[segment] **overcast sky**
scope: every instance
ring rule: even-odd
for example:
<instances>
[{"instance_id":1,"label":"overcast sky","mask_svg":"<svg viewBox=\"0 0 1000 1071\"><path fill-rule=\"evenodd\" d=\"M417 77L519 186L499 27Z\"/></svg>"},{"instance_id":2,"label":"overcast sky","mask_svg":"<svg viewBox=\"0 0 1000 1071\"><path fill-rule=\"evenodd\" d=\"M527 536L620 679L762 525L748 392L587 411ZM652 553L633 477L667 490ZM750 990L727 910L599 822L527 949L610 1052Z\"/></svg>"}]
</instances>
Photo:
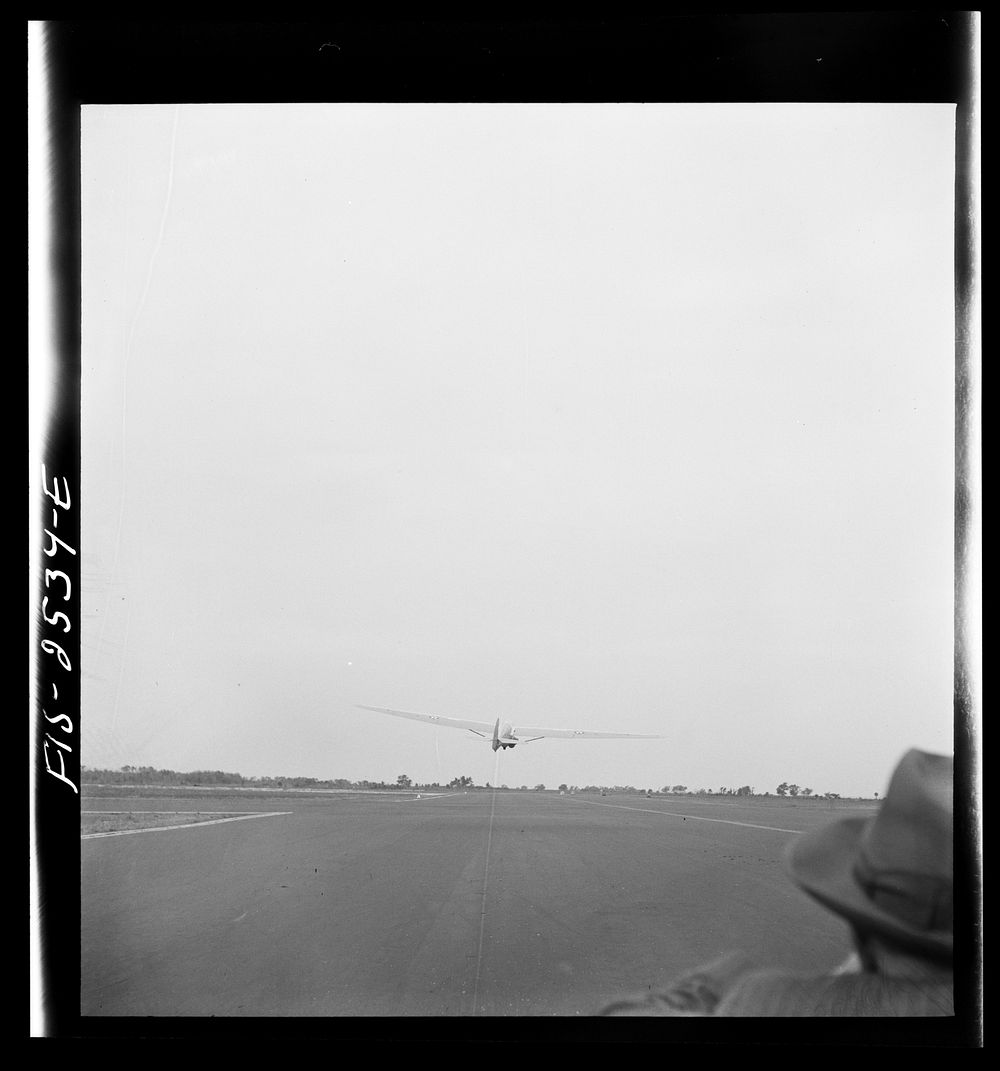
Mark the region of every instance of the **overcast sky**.
<instances>
[{"instance_id":1,"label":"overcast sky","mask_svg":"<svg viewBox=\"0 0 1000 1071\"><path fill-rule=\"evenodd\" d=\"M90 106L83 108L83 762L276 775L481 782L774 787L782 780L847 795L882 793L897 758L910 746L951 753L954 456L953 105L417 106L189 106ZM478 738L354 709L360 703L493 721L664 734L660 741L538 741L497 756Z\"/></svg>"}]
</instances>

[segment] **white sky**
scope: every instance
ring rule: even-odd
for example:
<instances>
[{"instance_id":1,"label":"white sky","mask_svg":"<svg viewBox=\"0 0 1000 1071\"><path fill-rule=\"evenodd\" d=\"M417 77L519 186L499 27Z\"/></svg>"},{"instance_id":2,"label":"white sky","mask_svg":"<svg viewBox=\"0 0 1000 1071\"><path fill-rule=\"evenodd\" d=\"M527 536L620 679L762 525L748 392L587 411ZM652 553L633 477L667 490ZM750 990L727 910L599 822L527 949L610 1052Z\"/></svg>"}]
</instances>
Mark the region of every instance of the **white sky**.
<instances>
[{"instance_id":1,"label":"white sky","mask_svg":"<svg viewBox=\"0 0 1000 1071\"><path fill-rule=\"evenodd\" d=\"M499 756L499 783L743 786L772 791L781 780L848 795L880 792L908 746L951 752L954 432L953 105L359 106L91 106L83 108L83 762L324 777L494 781L496 756L477 738L356 710L358 703L525 724L663 733L664 741L540 741Z\"/></svg>"}]
</instances>

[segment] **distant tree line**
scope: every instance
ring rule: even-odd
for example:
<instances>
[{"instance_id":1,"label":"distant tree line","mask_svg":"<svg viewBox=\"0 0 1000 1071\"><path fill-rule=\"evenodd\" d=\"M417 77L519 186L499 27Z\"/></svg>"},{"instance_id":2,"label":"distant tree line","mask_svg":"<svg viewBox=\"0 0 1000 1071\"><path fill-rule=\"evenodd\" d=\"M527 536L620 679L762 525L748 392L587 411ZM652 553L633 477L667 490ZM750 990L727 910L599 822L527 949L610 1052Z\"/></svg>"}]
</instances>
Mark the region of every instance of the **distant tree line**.
<instances>
[{"instance_id":1,"label":"distant tree line","mask_svg":"<svg viewBox=\"0 0 1000 1071\"><path fill-rule=\"evenodd\" d=\"M807 787L801 788L795 784L790 784L786 782L782 782L776 789L777 796L786 796L794 797L801 796L807 798L814 795L813 789ZM822 794L824 799L841 799L841 794L834 792L827 792ZM875 798L879 795L876 793Z\"/></svg>"},{"instance_id":2,"label":"distant tree line","mask_svg":"<svg viewBox=\"0 0 1000 1071\"><path fill-rule=\"evenodd\" d=\"M296 788L352 788L360 785L345 779L320 780L316 778L283 776L269 777L247 777L240 774L218 770L201 770L182 772L145 766L127 766L117 770L83 767L81 777L83 782L126 785L189 786L216 786Z\"/></svg>"},{"instance_id":3,"label":"distant tree line","mask_svg":"<svg viewBox=\"0 0 1000 1071\"><path fill-rule=\"evenodd\" d=\"M240 774L218 770L201 770L182 772L145 766L125 766L117 770L86 767L82 769L81 778L84 783L99 784L165 786L229 786L253 788L342 789L405 789L411 787L412 781L405 775L401 775L395 783L368 780L352 781L344 778L330 779L295 776L248 777ZM463 784L472 785L472 778L463 778ZM436 784L427 787L442 787Z\"/></svg>"},{"instance_id":4,"label":"distant tree line","mask_svg":"<svg viewBox=\"0 0 1000 1071\"><path fill-rule=\"evenodd\" d=\"M445 785L438 783L415 783L407 774L400 774L394 782L366 780L352 781L344 778L324 779L297 776L247 777L237 773L215 770L201 770L182 772L145 766L126 765L117 770L83 767L81 776L83 783L100 784L163 786L226 786L281 789L430 790L445 788L477 788L472 777L465 775L454 778ZM643 794L648 796L686 794L703 796L752 797L759 795L753 786L745 785L737 788L722 786L717 790L706 788L691 790L684 784L666 785L658 790L637 788L631 785L599 785L571 786L563 783L558 786L560 792ZM774 790L778 797L810 797L815 795L811 788L783 782ZM826 799L841 799L840 793L828 792L821 795ZM545 784L536 784L534 791L545 791ZM508 785L500 785L498 789L507 790ZM521 785L520 790L528 790L529 786Z\"/></svg>"},{"instance_id":5,"label":"distant tree line","mask_svg":"<svg viewBox=\"0 0 1000 1071\"><path fill-rule=\"evenodd\" d=\"M471 776L463 775L455 778L444 786L438 783L416 784L407 774L400 774L394 783L370 780L326 779L296 776L248 777L240 774L218 770L202 770L182 772L145 766L128 765L116 770L87 767L82 768L82 782L93 784L160 786L226 786L251 788L306 789L408 790L412 789L469 788L477 787Z\"/></svg>"}]
</instances>

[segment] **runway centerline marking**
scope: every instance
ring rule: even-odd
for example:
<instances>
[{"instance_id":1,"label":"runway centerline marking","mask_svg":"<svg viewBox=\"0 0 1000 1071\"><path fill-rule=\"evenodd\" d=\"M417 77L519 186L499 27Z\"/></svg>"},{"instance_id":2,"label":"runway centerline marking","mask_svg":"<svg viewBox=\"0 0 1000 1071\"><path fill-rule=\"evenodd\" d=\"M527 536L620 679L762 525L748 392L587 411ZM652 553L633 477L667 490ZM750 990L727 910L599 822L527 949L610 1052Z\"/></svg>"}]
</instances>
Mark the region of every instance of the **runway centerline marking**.
<instances>
[{"instance_id":1,"label":"runway centerline marking","mask_svg":"<svg viewBox=\"0 0 1000 1071\"><path fill-rule=\"evenodd\" d=\"M203 822L191 822L177 825L148 827L140 829L135 829L85 834L81 834L81 839L93 839L145 833L183 829L201 828L207 826L250 819L287 815L294 812L259 812L257 813L243 813L233 817L219 818ZM132 812L136 813L176 813L174 812Z\"/></svg>"},{"instance_id":2,"label":"runway centerline marking","mask_svg":"<svg viewBox=\"0 0 1000 1071\"><path fill-rule=\"evenodd\" d=\"M588 800L583 800L576 798L573 802L646 813L681 817L687 819L718 823L751 828L801 835L803 831L799 830L793 830L727 819L713 818L677 812L646 808L641 808L624 805L606 804Z\"/></svg>"},{"instance_id":3,"label":"runway centerline marking","mask_svg":"<svg viewBox=\"0 0 1000 1071\"><path fill-rule=\"evenodd\" d=\"M493 781L493 786L484 871L483 887L481 903L480 920L473 999L472 1014L476 1015L478 1007L478 996L480 980L486 913L486 905L492 834L493 830L499 756L497 751Z\"/></svg>"}]
</instances>

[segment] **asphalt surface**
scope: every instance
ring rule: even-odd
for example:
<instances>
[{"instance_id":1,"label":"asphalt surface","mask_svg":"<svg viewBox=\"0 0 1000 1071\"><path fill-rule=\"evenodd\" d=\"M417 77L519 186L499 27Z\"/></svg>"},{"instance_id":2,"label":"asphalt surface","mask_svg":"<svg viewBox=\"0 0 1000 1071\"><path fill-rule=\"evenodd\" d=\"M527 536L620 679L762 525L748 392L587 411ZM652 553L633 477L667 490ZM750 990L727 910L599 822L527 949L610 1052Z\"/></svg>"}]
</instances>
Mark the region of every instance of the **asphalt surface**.
<instances>
[{"instance_id":1,"label":"asphalt surface","mask_svg":"<svg viewBox=\"0 0 1000 1071\"><path fill-rule=\"evenodd\" d=\"M89 1016L591 1016L610 1000L669 982L682 971L737 948L766 964L807 971L829 969L846 955L846 926L795 888L782 867L783 849L797 834L837 818L821 802L728 803L662 798L477 791L419 798L411 794L247 800L201 793L190 799L84 799L82 808L291 812L259 818L82 841L82 1014Z\"/></svg>"}]
</instances>

